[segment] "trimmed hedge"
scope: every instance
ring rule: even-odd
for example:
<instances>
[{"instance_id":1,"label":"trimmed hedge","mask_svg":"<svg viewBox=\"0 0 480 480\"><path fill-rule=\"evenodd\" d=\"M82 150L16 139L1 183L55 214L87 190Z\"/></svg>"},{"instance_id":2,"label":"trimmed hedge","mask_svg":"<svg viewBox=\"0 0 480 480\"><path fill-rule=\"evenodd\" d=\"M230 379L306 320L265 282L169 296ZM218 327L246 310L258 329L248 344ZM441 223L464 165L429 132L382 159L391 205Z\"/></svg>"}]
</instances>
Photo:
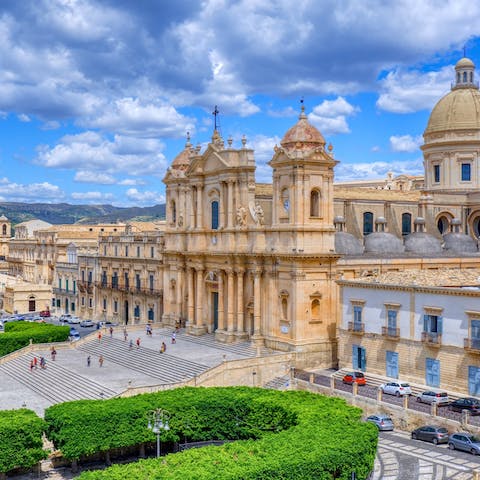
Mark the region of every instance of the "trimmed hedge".
<instances>
[{"instance_id":1,"label":"trimmed hedge","mask_svg":"<svg viewBox=\"0 0 480 480\"><path fill-rule=\"evenodd\" d=\"M65 457L73 460L96 453L155 441L155 435L146 428L148 413L159 407L170 412L170 430L161 432L162 442L188 441L239 440L222 446L188 450L181 453L167 455L160 460L145 460L129 465L115 466L103 471L87 472L80 476L80 480L169 479L300 479L313 478L325 480L338 479L350 480L352 472L364 479L373 468L378 434L376 426L360 422L361 410L347 405L344 400L298 391L282 392L244 387L214 388L196 388L187 387L153 394L107 400L70 402L49 407L46 411L47 435L62 452Z\"/></svg>"},{"instance_id":2,"label":"trimmed hedge","mask_svg":"<svg viewBox=\"0 0 480 480\"><path fill-rule=\"evenodd\" d=\"M35 465L47 456L47 452L43 448L42 435L46 425L43 419L39 418L33 411L26 409L20 409L18 410L12 410L0 411L0 473L6 473L19 468L29 468Z\"/></svg>"},{"instance_id":3,"label":"trimmed hedge","mask_svg":"<svg viewBox=\"0 0 480 480\"><path fill-rule=\"evenodd\" d=\"M29 345L31 338L34 343L40 343L63 342L68 340L70 329L68 326L59 326L43 323L35 323L19 321L17 322L7 322L5 325L5 332L0 337L0 357Z\"/></svg>"}]
</instances>

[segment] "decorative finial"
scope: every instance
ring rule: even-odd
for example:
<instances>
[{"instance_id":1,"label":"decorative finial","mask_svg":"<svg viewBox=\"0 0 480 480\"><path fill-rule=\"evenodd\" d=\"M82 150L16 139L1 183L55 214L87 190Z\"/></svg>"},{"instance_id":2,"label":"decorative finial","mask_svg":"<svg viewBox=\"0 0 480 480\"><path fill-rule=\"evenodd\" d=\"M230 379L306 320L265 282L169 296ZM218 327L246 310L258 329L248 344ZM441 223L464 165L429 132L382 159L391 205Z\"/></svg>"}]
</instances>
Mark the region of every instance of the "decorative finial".
<instances>
[{"instance_id":1,"label":"decorative finial","mask_svg":"<svg viewBox=\"0 0 480 480\"><path fill-rule=\"evenodd\" d=\"M187 148L191 146L190 139L190 132L187 131L186 140L187 140L185 146Z\"/></svg>"},{"instance_id":2,"label":"decorative finial","mask_svg":"<svg viewBox=\"0 0 480 480\"><path fill-rule=\"evenodd\" d=\"M330 154L333 150L333 146L330 142L328 146L329 147L327 147Z\"/></svg>"},{"instance_id":3,"label":"decorative finial","mask_svg":"<svg viewBox=\"0 0 480 480\"><path fill-rule=\"evenodd\" d=\"M301 108L301 112L299 116L299 119L304 119L306 118L305 109L304 101L304 97L302 96L300 100Z\"/></svg>"},{"instance_id":4,"label":"decorative finial","mask_svg":"<svg viewBox=\"0 0 480 480\"><path fill-rule=\"evenodd\" d=\"M197 143L195 150L197 154L200 152L201 148L201 144L199 143Z\"/></svg>"},{"instance_id":5,"label":"decorative finial","mask_svg":"<svg viewBox=\"0 0 480 480\"><path fill-rule=\"evenodd\" d=\"M232 136L230 135L227 141L230 148L232 146L233 140Z\"/></svg>"},{"instance_id":6,"label":"decorative finial","mask_svg":"<svg viewBox=\"0 0 480 480\"><path fill-rule=\"evenodd\" d=\"M241 141L243 148L247 148L246 147L247 140L245 135L243 135Z\"/></svg>"}]
</instances>

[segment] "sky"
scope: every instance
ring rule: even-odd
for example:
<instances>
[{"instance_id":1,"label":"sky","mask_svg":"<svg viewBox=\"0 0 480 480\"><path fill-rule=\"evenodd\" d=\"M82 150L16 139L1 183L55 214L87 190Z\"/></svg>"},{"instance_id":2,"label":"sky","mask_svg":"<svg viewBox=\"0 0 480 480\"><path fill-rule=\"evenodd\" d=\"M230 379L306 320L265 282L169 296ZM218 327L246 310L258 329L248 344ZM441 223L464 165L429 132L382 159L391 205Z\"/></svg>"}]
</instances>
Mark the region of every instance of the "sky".
<instances>
[{"instance_id":1,"label":"sky","mask_svg":"<svg viewBox=\"0 0 480 480\"><path fill-rule=\"evenodd\" d=\"M225 140L232 136L234 146L240 148L242 135L247 137L247 147L255 149L257 182L271 182L270 158L285 132L297 121L302 97L310 122L322 132L339 162L335 171L335 181L386 177L387 172L415 174L423 173L420 145L430 112L437 101L450 90L455 64L463 55L465 47L467 56L480 65L480 3L469 0L241 0L237 1L217 0L0 0L0 201L149 206L165 202L164 175L168 166L184 146L189 131L192 144L205 147L212 137L214 105L218 105L220 130Z\"/></svg>"}]
</instances>

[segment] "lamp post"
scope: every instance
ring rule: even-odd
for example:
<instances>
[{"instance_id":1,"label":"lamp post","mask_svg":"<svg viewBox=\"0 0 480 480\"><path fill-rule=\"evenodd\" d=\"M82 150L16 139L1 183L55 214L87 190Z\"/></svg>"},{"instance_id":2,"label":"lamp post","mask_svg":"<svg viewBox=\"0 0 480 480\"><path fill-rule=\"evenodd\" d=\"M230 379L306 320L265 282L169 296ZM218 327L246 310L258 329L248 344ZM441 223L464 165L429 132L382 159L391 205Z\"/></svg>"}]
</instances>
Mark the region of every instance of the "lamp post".
<instances>
[{"instance_id":1,"label":"lamp post","mask_svg":"<svg viewBox=\"0 0 480 480\"><path fill-rule=\"evenodd\" d=\"M160 434L162 430L167 431L170 429L168 421L169 421L169 414L166 410L160 409L156 409L150 413L147 427L157 436L157 449L156 458L160 457Z\"/></svg>"}]
</instances>

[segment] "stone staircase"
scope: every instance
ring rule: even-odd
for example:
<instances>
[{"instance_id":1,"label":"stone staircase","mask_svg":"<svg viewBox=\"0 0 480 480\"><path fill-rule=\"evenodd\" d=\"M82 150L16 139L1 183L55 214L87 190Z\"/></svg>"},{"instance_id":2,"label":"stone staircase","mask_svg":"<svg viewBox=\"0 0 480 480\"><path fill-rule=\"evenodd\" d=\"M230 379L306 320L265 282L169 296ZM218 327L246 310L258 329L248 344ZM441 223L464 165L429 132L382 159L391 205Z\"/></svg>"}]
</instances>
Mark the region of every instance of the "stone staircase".
<instances>
[{"instance_id":1,"label":"stone staircase","mask_svg":"<svg viewBox=\"0 0 480 480\"><path fill-rule=\"evenodd\" d=\"M116 364L149 376L156 379L159 384L166 384L179 382L191 378L209 369L211 367L174 356L167 353L160 353L155 350L143 347L137 348L136 345L130 350L127 342L116 338L112 338L105 336L101 341L95 340L78 345L76 349L96 357L103 355L104 359L110 363Z\"/></svg>"},{"instance_id":2,"label":"stone staircase","mask_svg":"<svg viewBox=\"0 0 480 480\"><path fill-rule=\"evenodd\" d=\"M11 377L39 395L53 403L57 403L74 400L87 399L100 399L113 397L119 393L104 386L92 380L77 374L63 367L56 362L47 360L47 368L42 369L38 366L37 370L30 371L29 364L35 355L28 353L0 365L0 371Z\"/></svg>"},{"instance_id":3,"label":"stone staircase","mask_svg":"<svg viewBox=\"0 0 480 480\"><path fill-rule=\"evenodd\" d=\"M202 346L214 348L217 350L221 350L226 352L247 357L255 357L258 353L262 356L270 355L272 352L266 347L262 346L257 349L250 341L244 341L237 343L233 343L229 344L216 341L214 335L215 334L206 334L199 336L195 336L187 334L182 331L176 335L177 340L187 341ZM171 332L171 330L165 329L160 329L161 333L168 336ZM165 334L161 331L165 330Z\"/></svg>"},{"instance_id":4,"label":"stone staircase","mask_svg":"<svg viewBox=\"0 0 480 480\"><path fill-rule=\"evenodd\" d=\"M283 375L285 376L276 377L272 379L263 385L263 388L270 389L281 390L285 390L289 388L290 386L290 375Z\"/></svg>"}]
</instances>

